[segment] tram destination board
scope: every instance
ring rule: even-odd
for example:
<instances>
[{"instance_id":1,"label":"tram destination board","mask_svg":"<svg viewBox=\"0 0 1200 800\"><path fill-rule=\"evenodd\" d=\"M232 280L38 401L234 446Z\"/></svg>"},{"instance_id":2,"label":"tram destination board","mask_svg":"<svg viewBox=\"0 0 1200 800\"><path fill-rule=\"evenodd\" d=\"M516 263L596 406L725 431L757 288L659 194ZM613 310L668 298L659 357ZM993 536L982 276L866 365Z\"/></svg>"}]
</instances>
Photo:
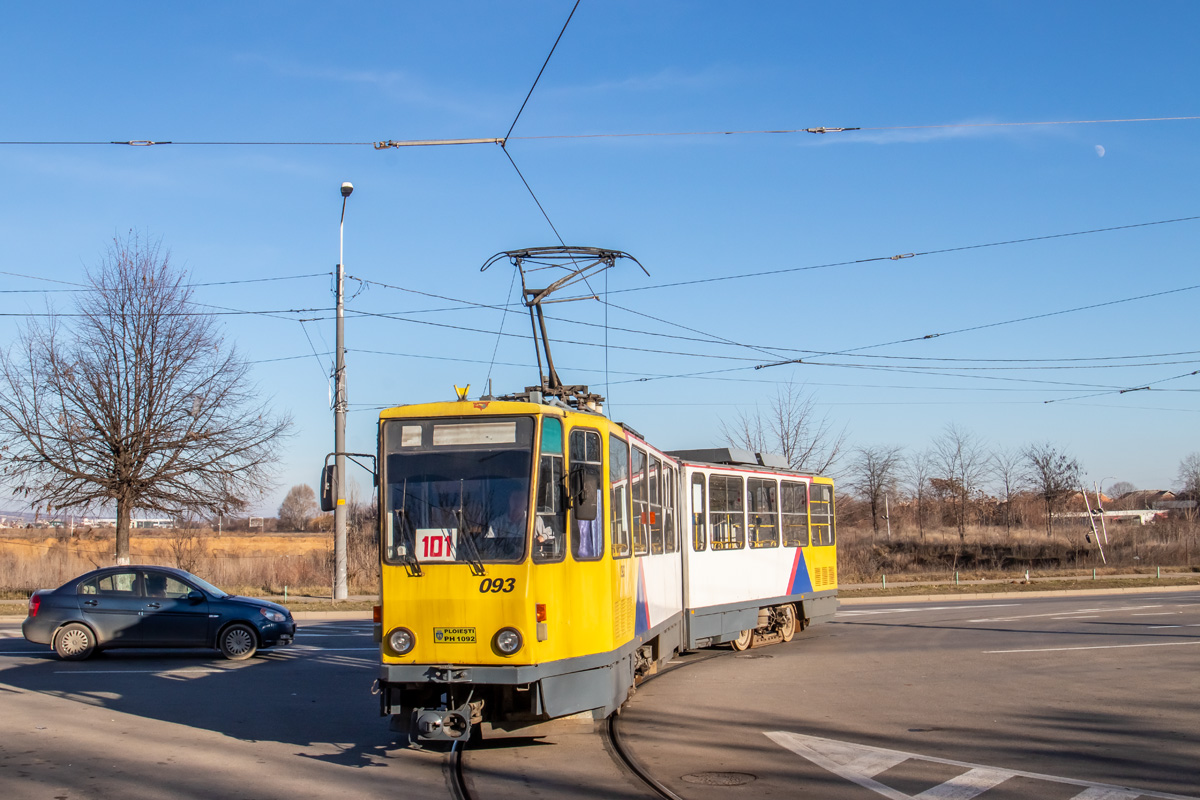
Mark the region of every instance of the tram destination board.
<instances>
[{"instance_id":1,"label":"tram destination board","mask_svg":"<svg viewBox=\"0 0 1200 800\"><path fill-rule=\"evenodd\" d=\"M434 638L437 643L476 643L476 629L473 627L434 627Z\"/></svg>"}]
</instances>

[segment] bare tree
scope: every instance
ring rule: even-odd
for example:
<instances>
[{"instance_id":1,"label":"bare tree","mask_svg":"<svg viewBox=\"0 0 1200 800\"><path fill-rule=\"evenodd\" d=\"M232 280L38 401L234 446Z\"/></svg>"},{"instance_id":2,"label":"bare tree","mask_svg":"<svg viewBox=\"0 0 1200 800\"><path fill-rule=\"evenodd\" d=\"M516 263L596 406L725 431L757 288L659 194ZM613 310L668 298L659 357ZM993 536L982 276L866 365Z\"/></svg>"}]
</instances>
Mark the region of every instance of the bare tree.
<instances>
[{"instance_id":1,"label":"bare tree","mask_svg":"<svg viewBox=\"0 0 1200 800\"><path fill-rule=\"evenodd\" d=\"M982 446L975 435L952 423L947 425L943 432L934 442L934 456L936 465L948 488L960 540L965 540L965 527L972 495L976 493L986 473L988 460Z\"/></svg>"},{"instance_id":2,"label":"bare tree","mask_svg":"<svg viewBox=\"0 0 1200 800\"><path fill-rule=\"evenodd\" d=\"M183 270L175 268L159 245L134 234L115 239L102 263L85 273L89 289L78 296L74 315L27 323L14 348L0 356L0 445L5 453L0 479L31 504L53 509L115 505L117 520L115 549L116 563L128 563L133 509L178 513L238 509L268 486L278 443L291 421L271 415L249 377L249 367L224 340L213 316L196 309Z\"/></svg>"},{"instance_id":3,"label":"bare tree","mask_svg":"<svg viewBox=\"0 0 1200 800\"><path fill-rule=\"evenodd\" d=\"M731 424L721 423L721 433L729 444L756 452L768 452L783 455L792 469L822 475L830 474L844 454L846 429L837 430L827 415L818 416L812 395L805 392L802 387L788 382L780 386L767 411L757 408L753 413L739 412Z\"/></svg>"},{"instance_id":4,"label":"bare tree","mask_svg":"<svg viewBox=\"0 0 1200 800\"><path fill-rule=\"evenodd\" d=\"M1024 474L1025 459L1021 452L1002 448L992 454L990 461L990 471L999 495L1003 498L1004 516L1006 535L1011 535L1012 521L1012 502L1021 484Z\"/></svg>"},{"instance_id":5,"label":"bare tree","mask_svg":"<svg viewBox=\"0 0 1200 800\"><path fill-rule=\"evenodd\" d=\"M1179 494L1189 494L1193 500L1200 500L1200 452L1193 452L1180 461L1177 477Z\"/></svg>"},{"instance_id":6,"label":"bare tree","mask_svg":"<svg viewBox=\"0 0 1200 800\"><path fill-rule=\"evenodd\" d=\"M878 533L878 520L885 504L884 495L890 491L894 492L898 470L902 462L902 448L894 446L880 446L856 447L851 465L851 484L867 501L870 509L874 536Z\"/></svg>"},{"instance_id":7,"label":"bare tree","mask_svg":"<svg viewBox=\"0 0 1200 800\"><path fill-rule=\"evenodd\" d=\"M1109 488L1108 496L1115 500L1130 492L1137 491L1137 487L1133 483L1126 481L1119 481L1112 484Z\"/></svg>"},{"instance_id":8,"label":"bare tree","mask_svg":"<svg viewBox=\"0 0 1200 800\"><path fill-rule=\"evenodd\" d=\"M318 512L315 492L311 487L305 484L299 484L291 487L281 504L278 511L278 520L285 530L305 531L308 525Z\"/></svg>"},{"instance_id":9,"label":"bare tree","mask_svg":"<svg viewBox=\"0 0 1200 800\"><path fill-rule=\"evenodd\" d=\"M1047 535L1052 536L1054 511L1062 501L1081 489L1081 468L1078 461L1048 442L1039 444L1030 445L1024 449L1023 454L1025 461L1027 478L1031 486L1042 498L1045 504L1047 517Z\"/></svg>"},{"instance_id":10,"label":"bare tree","mask_svg":"<svg viewBox=\"0 0 1200 800\"><path fill-rule=\"evenodd\" d=\"M933 453L928 450L922 450L908 458L905 464L905 473L908 486L916 503L916 515L920 537L924 539L925 504L930 488L930 481L934 467Z\"/></svg>"}]
</instances>

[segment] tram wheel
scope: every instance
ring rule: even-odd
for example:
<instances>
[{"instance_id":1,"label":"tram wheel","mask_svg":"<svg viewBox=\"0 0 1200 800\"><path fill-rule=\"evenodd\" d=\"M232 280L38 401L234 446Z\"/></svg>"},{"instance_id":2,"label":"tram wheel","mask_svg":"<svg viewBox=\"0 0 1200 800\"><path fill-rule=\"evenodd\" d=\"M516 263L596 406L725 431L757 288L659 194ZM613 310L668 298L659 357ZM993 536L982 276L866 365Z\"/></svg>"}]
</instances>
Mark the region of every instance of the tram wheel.
<instances>
[{"instance_id":1,"label":"tram wheel","mask_svg":"<svg viewBox=\"0 0 1200 800\"><path fill-rule=\"evenodd\" d=\"M743 630L736 639L731 642L732 648L736 651L745 651L751 647L753 640L753 630Z\"/></svg>"},{"instance_id":2,"label":"tram wheel","mask_svg":"<svg viewBox=\"0 0 1200 800\"><path fill-rule=\"evenodd\" d=\"M783 642L790 642L794 637L797 627L797 618L795 608L792 604L786 604L778 608L784 620L779 628L779 632Z\"/></svg>"}]
</instances>

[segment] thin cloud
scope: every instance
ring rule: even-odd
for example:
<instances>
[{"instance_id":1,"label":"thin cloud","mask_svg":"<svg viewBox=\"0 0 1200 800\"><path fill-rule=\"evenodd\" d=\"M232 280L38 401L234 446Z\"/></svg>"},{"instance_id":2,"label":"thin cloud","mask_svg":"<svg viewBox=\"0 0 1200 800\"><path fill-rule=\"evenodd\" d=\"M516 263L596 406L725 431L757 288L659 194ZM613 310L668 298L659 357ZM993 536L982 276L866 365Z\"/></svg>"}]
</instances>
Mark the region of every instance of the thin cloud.
<instances>
[{"instance_id":1,"label":"thin cloud","mask_svg":"<svg viewBox=\"0 0 1200 800\"><path fill-rule=\"evenodd\" d=\"M480 112L486 104L481 98L469 98L459 93L456 101L454 93L426 85L414 74L400 70L352 69L309 65L259 54L242 53L232 57L235 62L246 64L258 64L278 76L291 79L358 85L374 89L392 99L411 105L437 109L476 119L491 119L494 115Z\"/></svg>"},{"instance_id":2,"label":"thin cloud","mask_svg":"<svg viewBox=\"0 0 1200 800\"><path fill-rule=\"evenodd\" d=\"M681 91L696 92L732 85L746 80L742 70L713 66L697 72L686 72L674 67L667 67L655 73L642 75L631 75L621 79L582 85L560 85L551 89L547 87L547 94L567 94L640 93L677 92Z\"/></svg>"}]
</instances>

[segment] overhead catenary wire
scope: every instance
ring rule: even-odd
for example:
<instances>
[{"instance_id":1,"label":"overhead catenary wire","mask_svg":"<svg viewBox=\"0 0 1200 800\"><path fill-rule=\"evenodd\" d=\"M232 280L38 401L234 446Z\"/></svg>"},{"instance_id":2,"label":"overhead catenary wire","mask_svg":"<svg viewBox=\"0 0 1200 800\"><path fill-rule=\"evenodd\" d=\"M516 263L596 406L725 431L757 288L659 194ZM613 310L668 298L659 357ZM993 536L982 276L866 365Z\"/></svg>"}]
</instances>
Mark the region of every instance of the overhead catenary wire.
<instances>
[{"instance_id":1,"label":"overhead catenary wire","mask_svg":"<svg viewBox=\"0 0 1200 800\"><path fill-rule=\"evenodd\" d=\"M1115 394L1127 394L1132 392L1151 391L1159 384L1194 376L1200 375L1200 369L1189 372L1149 382L1139 386L1113 389L1092 394L1068 398L1059 398L1042 401L1046 404L1070 401Z\"/></svg>"},{"instance_id":2,"label":"overhead catenary wire","mask_svg":"<svg viewBox=\"0 0 1200 800\"><path fill-rule=\"evenodd\" d=\"M563 25L542 66L534 80L526 96L512 122L504 138L508 139L515 127L531 96L564 34L579 5L579 0L577 0Z\"/></svg>"},{"instance_id":3,"label":"overhead catenary wire","mask_svg":"<svg viewBox=\"0 0 1200 800\"><path fill-rule=\"evenodd\" d=\"M1142 295L1081 306L1001 321L966 327L958 329L895 340L887 342L822 353L816 357L843 355L863 350L928 340L963 333L975 331L1089 310L1141 300L1200 289L1199 284ZM754 369L762 369L790 363L797 363L799 359L771 364L758 365Z\"/></svg>"},{"instance_id":4,"label":"overhead catenary wire","mask_svg":"<svg viewBox=\"0 0 1200 800\"><path fill-rule=\"evenodd\" d=\"M744 273L614 290L612 294L636 292L750 278L761 277L886 261L897 261L921 256L936 255L970 250L1005 246L1139 228L1200 220L1200 214L1184 217L1078 231L1012 239L986 243L871 257L795 267Z\"/></svg>"},{"instance_id":5,"label":"overhead catenary wire","mask_svg":"<svg viewBox=\"0 0 1200 800\"><path fill-rule=\"evenodd\" d=\"M1198 121L1200 115L1188 116L1169 116L1075 120L940 123L911 125L811 126L792 128L760 129L734 129L691 131L614 132L512 136L510 127L509 135L502 138L492 137L433 139L346 141L298 140L10 140L0 141L0 146L123 146L150 148L156 146L268 146L293 147L370 147L380 150L411 146L489 144L501 144L507 141L528 141L562 139L584 139L769 135L827 135L833 133L853 133L865 131L890 131L975 128L1029 127Z\"/></svg>"}]
</instances>

